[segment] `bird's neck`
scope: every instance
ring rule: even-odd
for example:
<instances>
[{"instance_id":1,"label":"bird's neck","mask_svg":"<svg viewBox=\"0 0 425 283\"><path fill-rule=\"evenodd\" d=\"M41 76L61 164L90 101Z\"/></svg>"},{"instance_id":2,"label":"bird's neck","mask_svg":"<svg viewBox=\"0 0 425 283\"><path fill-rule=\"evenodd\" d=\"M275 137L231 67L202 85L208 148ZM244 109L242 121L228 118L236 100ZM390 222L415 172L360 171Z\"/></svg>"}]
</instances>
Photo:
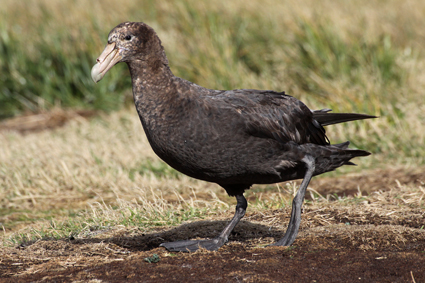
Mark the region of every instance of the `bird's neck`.
<instances>
[{"instance_id":1,"label":"bird's neck","mask_svg":"<svg viewBox=\"0 0 425 283\"><path fill-rule=\"evenodd\" d=\"M162 61L154 63L141 60L136 60L128 63L132 80L133 90L133 95L136 108L148 138L152 137L162 131L163 126L176 123L181 120L183 116L187 115L192 103L190 88L180 83L183 80L174 76L167 64Z\"/></svg>"},{"instance_id":2,"label":"bird's neck","mask_svg":"<svg viewBox=\"0 0 425 283\"><path fill-rule=\"evenodd\" d=\"M169 87L174 79L174 77L167 63L160 59L158 60L135 60L128 63L132 81L135 103L137 104L139 100L150 100L154 99L156 100L160 99L169 92Z\"/></svg>"}]
</instances>

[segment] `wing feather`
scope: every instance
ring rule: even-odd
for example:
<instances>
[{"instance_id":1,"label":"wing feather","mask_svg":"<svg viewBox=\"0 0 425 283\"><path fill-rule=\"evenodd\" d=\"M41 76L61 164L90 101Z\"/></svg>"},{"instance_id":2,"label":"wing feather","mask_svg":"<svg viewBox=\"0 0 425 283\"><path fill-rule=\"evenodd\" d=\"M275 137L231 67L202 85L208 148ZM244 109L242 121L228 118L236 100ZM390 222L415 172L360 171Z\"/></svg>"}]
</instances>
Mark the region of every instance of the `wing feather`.
<instances>
[{"instance_id":1,"label":"wing feather","mask_svg":"<svg viewBox=\"0 0 425 283\"><path fill-rule=\"evenodd\" d=\"M211 97L220 100L236 111L243 120L246 129L249 134L257 137L274 139L282 143L294 142L298 144L311 143L322 145L328 145L329 141L326 136L324 128L313 117L313 112L305 105L300 101L291 96L287 95L283 92L242 89L242 90L223 91Z\"/></svg>"}]
</instances>

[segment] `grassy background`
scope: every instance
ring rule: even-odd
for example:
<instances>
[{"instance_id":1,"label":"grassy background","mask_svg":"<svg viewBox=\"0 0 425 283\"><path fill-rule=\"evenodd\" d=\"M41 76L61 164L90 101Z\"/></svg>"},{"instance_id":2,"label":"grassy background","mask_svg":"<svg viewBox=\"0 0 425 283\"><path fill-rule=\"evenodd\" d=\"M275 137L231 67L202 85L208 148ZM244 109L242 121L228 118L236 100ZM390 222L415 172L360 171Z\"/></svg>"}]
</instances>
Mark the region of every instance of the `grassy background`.
<instances>
[{"instance_id":1,"label":"grassy background","mask_svg":"<svg viewBox=\"0 0 425 283\"><path fill-rule=\"evenodd\" d=\"M0 219L7 232L40 220L73 217L91 205L106 213L108 207L126 215L120 219L126 222L134 203L159 204L143 213L164 213L156 221L176 223L168 213L178 205L185 212L188 206L194 208L193 214L180 216L182 221L227 205L209 193L220 195L221 190L212 185L192 180L173 171L158 160L149 148L135 113L122 107L131 101L131 82L126 67L123 63L113 68L99 84L95 85L90 79L90 70L106 43L107 33L121 21L144 21L156 30L163 43L174 74L211 89L252 88L282 90L300 99L313 109L331 108L336 112L361 112L381 116L377 120L334 126L329 131L330 140L336 143L349 139L355 147L363 148L375 153L372 157L356 161L363 168L385 167L390 165L415 166L424 164L425 125L425 55L423 49L425 45L425 1L314 1L310 0L294 1L263 0L259 1L128 1L32 0L3 0L0 9L0 119L8 118L25 113L38 113L58 107L75 109L122 110L90 121L76 120L61 129L22 136L14 132L0 132ZM186 204L181 196L192 199L193 203Z\"/></svg>"}]
</instances>

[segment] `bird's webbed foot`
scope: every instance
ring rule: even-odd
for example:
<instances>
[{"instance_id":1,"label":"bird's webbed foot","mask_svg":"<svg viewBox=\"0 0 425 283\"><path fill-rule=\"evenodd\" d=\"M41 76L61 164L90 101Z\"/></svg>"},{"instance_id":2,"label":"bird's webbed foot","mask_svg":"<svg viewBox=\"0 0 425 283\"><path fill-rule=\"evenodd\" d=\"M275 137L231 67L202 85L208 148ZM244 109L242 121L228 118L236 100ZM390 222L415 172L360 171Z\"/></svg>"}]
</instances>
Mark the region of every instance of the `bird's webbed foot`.
<instances>
[{"instance_id":1,"label":"bird's webbed foot","mask_svg":"<svg viewBox=\"0 0 425 283\"><path fill-rule=\"evenodd\" d=\"M214 238L216 239L200 240L187 240L172 242L163 243L159 246L164 247L169 251L172 252L193 252L201 248L207 249L207 250L211 251L215 251L219 249L224 243L224 241L219 238Z\"/></svg>"},{"instance_id":2,"label":"bird's webbed foot","mask_svg":"<svg viewBox=\"0 0 425 283\"><path fill-rule=\"evenodd\" d=\"M243 194L238 194L240 195L236 195L237 202L235 214L231 221L226 226L220 234L219 236L213 239L201 240L187 240L172 242L163 243L159 246L164 247L169 251L174 252L192 252L197 250L201 248L211 251L216 251L227 242L229 235L236 225L244 215L247 207L247 202Z\"/></svg>"}]
</instances>

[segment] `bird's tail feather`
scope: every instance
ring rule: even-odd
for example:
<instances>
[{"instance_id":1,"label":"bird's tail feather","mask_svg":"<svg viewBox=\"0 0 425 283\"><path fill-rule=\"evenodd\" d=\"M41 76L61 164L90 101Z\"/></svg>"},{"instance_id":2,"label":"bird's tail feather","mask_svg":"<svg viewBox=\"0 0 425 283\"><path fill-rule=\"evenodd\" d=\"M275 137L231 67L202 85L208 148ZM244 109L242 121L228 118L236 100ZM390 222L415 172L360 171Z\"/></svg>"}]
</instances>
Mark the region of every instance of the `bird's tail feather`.
<instances>
[{"instance_id":1,"label":"bird's tail feather","mask_svg":"<svg viewBox=\"0 0 425 283\"><path fill-rule=\"evenodd\" d=\"M351 113L329 113L330 109L323 109L321 110L314 110L313 113L313 118L319 122L322 126L325 126L340 123L351 121L358 120L373 118L377 118L377 116L363 114Z\"/></svg>"},{"instance_id":2,"label":"bird's tail feather","mask_svg":"<svg viewBox=\"0 0 425 283\"><path fill-rule=\"evenodd\" d=\"M346 141L346 142L338 144L334 144L333 146L338 148L345 151L343 152L347 154L348 154L348 158L350 159L355 157L366 156L370 155L371 153L367 151L363 150L355 149L348 149L348 145L351 143L348 141ZM344 163L344 165L355 165L353 166L357 165L349 160L346 160Z\"/></svg>"}]
</instances>

